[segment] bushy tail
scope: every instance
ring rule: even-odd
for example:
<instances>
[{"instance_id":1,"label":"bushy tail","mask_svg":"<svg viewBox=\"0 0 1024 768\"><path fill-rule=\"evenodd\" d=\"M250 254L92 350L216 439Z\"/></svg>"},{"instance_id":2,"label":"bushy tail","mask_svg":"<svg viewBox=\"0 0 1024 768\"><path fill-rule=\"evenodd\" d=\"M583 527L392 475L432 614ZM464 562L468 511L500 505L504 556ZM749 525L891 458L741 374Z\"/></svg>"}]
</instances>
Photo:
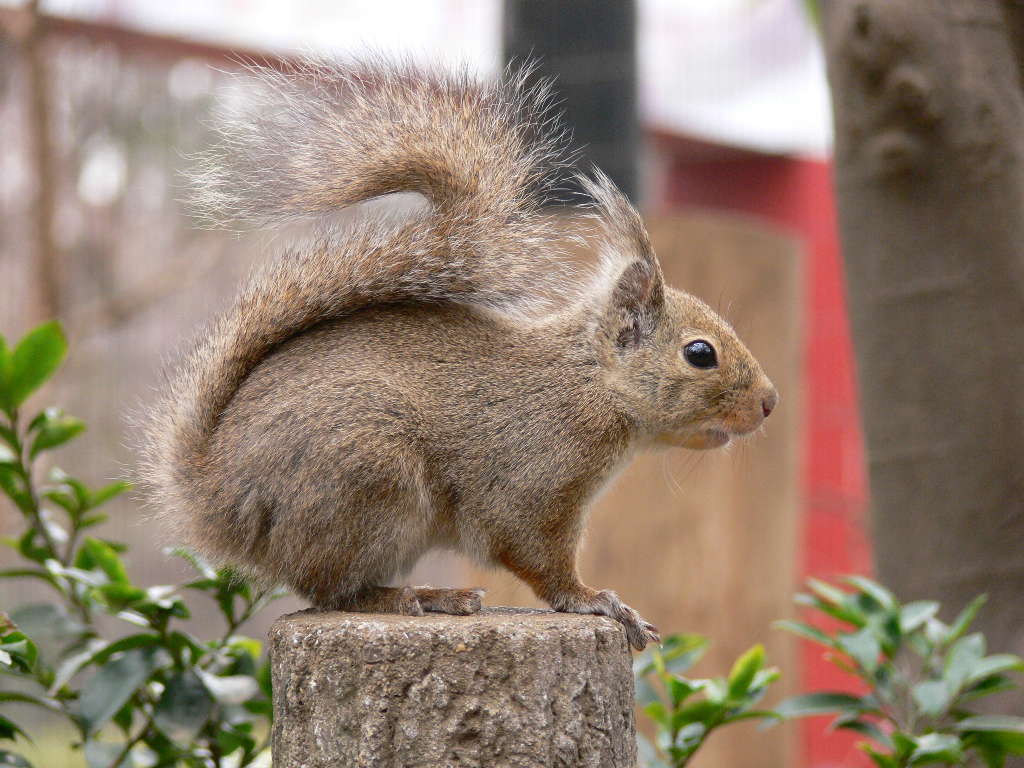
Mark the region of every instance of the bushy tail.
<instances>
[{"instance_id":1,"label":"bushy tail","mask_svg":"<svg viewBox=\"0 0 1024 768\"><path fill-rule=\"evenodd\" d=\"M288 72L252 67L258 84L240 110L224 112L218 125L221 142L204 157L196 177L198 209L219 223L243 218L266 224L331 212L364 200L399 191L420 191L443 216L475 226L494 227L536 210L538 199L549 187L552 172L565 162L565 142L549 110L550 92L547 82L528 88L529 67L489 83L480 83L467 72L443 73L411 64L374 60L347 65L305 60Z\"/></svg>"},{"instance_id":2,"label":"bushy tail","mask_svg":"<svg viewBox=\"0 0 1024 768\"><path fill-rule=\"evenodd\" d=\"M219 123L220 143L203 158L196 182L199 209L218 222L246 219L266 224L331 212L373 197L404 191L421 192L430 203L427 212L398 226L371 222L274 260L253 278L230 309L207 329L179 368L148 426L147 476L164 506L179 516L196 503L196 477L202 474L209 440L225 407L246 377L276 346L323 321L346 316L366 306L404 301L459 302L498 305L529 295L539 272L558 269L551 252L557 233L539 206L565 156L561 134L552 128L546 87L527 88L525 72L493 83L479 83L465 74L447 75L409 65L381 61L351 65L304 62L289 74L254 68L260 95Z\"/></svg>"}]
</instances>

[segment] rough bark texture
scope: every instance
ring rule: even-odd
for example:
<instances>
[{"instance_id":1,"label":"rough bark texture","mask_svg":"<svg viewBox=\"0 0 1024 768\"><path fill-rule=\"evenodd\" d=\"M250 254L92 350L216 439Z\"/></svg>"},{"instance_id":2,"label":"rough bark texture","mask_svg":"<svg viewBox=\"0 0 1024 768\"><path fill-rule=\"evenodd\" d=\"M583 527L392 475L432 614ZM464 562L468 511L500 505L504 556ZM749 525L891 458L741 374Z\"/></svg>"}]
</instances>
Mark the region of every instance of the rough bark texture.
<instances>
[{"instance_id":1,"label":"rough bark texture","mask_svg":"<svg viewBox=\"0 0 1024 768\"><path fill-rule=\"evenodd\" d=\"M1024 403L1024 115L1019 58L1020 3L987 0L834 0L824 4L824 27L836 123L836 185L868 449L877 566L882 579L908 598L935 597L952 613L978 593L988 592L992 601L980 620L992 651L1024 652ZM1004 711L1021 711L1024 698L996 705Z\"/></svg>"},{"instance_id":2,"label":"rough bark texture","mask_svg":"<svg viewBox=\"0 0 1024 768\"><path fill-rule=\"evenodd\" d=\"M274 765L283 768L313 768L341 766L476 766L491 768L537 768L549 766L611 768L635 764L635 738L631 660L622 626L604 618L519 609L493 608L467 618L432 614L422 617L302 612L281 617L270 630L275 712L273 742Z\"/></svg>"}]
</instances>

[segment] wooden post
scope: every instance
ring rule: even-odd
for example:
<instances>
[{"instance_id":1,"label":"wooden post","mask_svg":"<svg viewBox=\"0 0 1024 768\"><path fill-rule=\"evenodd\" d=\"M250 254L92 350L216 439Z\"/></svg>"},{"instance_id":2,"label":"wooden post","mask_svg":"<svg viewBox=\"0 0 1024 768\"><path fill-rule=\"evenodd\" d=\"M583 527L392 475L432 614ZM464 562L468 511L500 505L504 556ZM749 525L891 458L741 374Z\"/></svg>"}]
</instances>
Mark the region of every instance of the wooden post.
<instances>
[{"instance_id":1,"label":"wooden post","mask_svg":"<svg viewBox=\"0 0 1024 768\"><path fill-rule=\"evenodd\" d=\"M631 658L621 626L606 618L521 609L493 608L465 617L430 614L420 617L303 611L280 618L270 630L274 694L273 764L293 768L315 768L341 766L490 766L496 768L547 766L610 768L634 766L636 755Z\"/></svg>"}]
</instances>

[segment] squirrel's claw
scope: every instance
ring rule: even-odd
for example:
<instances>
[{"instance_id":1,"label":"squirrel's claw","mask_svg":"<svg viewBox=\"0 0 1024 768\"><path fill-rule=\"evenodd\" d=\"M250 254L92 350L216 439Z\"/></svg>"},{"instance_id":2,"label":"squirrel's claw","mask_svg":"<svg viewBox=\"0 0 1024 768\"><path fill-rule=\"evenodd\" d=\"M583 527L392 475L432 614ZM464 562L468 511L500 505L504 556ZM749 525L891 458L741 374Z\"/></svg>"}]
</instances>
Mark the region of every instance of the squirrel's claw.
<instances>
[{"instance_id":1,"label":"squirrel's claw","mask_svg":"<svg viewBox=\"0 0 1024 768\"><path fill-rule=\"evenodd\" d=\"M622 619L618 619L624 626L626 630L627 638L631 647L638 651L643 651L647 644L651 642L660 644L660 636L656 627L640 617L635 611L629 609L635 617L635 622Z\"/></svg>"},{"instance_id":2,"label":"squirrel's claw","mask_svg":"<svg viewBox=\"0 0 1024 768\"><path fill-rule=\"evenodd\" d=\"M642 618L636 611L622 601L613 590L603 590L596 593L593 598L584 605L559 608L563 610L568 610L581 613L593 613L607 616L621 623L624 627L629 645L634 649L641 651L651 642L660 643L660 637L656 627Z\"/></svg>"}]
</instances>

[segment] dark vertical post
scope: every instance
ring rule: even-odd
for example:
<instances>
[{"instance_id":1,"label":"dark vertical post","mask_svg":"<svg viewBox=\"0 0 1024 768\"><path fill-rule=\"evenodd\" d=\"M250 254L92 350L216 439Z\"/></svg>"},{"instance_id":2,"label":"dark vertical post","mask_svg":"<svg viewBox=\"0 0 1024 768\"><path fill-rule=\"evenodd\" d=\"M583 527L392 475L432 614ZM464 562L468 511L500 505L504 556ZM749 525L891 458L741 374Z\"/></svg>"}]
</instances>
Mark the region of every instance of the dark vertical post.
<instances>
[{"instance_id":1,"label":"dark vertical post","mask_svg":"<svg viewBox=\"0 0 1024 768\"><path fill-rule=\"evenodd\" d=\"M539 2L535 0L506 0L504 16L504 50L506 61L539 60L538 76L555 76L557 91L576 145L585 147L580 166L584 170L594 163L605 171L631 199L636 200L639 188L637 162L640 135L637 108L636 9L635 0L573 0L569 2Z\"/></svg>"}]
</instances>

